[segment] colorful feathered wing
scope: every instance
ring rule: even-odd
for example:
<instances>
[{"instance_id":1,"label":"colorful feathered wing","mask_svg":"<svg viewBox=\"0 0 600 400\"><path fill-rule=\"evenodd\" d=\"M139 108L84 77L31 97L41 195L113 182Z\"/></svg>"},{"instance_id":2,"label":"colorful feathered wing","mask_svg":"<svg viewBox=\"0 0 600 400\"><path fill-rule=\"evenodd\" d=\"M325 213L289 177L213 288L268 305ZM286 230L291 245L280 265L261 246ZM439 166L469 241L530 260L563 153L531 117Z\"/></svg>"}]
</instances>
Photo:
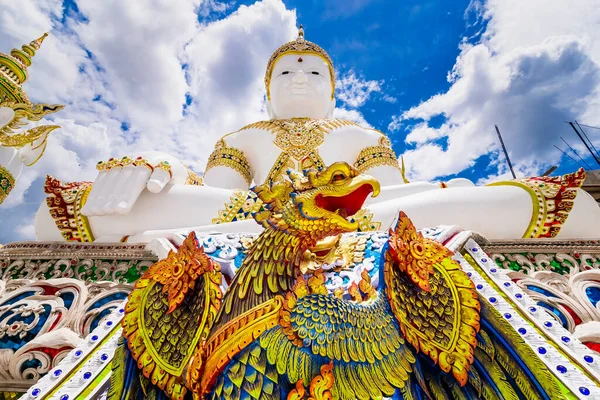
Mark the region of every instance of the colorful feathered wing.
<instances>
[{"instance_id":1,"label":"colorful feathered wing","mask_svg":"<svg viewBox=\"0 0 600 400\"><path fill-rule=\"evenodd\" d=\"M423 395L436 399L547 399L562 398L557 380L545 365L493 306L477 295L474 285L458 263L451 258L452 253L439 243L423 237L405 214L401 211L396 228L391 231L383 267L386 296L403 335L418 353L414 371L413 392L416 397Z\"/></svg>"},{"instance_id":2,"label":"colorful feathered wing","mask_svg":"<svg viewBox=\"0 0 600 400\"><path fill-rule=\"evenodd\" d=\"M304 281L300 280L288 294L280 315L280 326L272 329L261 336L260 345L266 352L268 362L276 365L278 374L286 376L291 384L299 382L308 387L323 365L332 363L334 380L331 393L335 399L351 400L390 397L399 389L407 389L415 358L402 336L384 298L365 304L358 304L325 294L312 291Z\"/></svg>"},{"instance_id":3,"label":"colorful feathered wing","mask_svg":"<svg viewBox=\"0 0 600 400\"><path fill-rule=\"evenodd\" d=\"M280 314L280 325L260 336L260 346L266 354L267 365L275 365L280 381L285 377L290 385L309 387L322 366L331 364L333 376L331 394L335 399L350 400L389 397L410 399L554 399L562 396L556 379L494 308L478 296L469 278L451 258L452 253L440 244L423 238L405 215L401 214L398 226L392 232L380 271L382 285L376 298L362 303L357 303L328 295L325 289L315 291L315 286L300 280L288 294Z\"/></svg>"},{"instance_id":4,"label":"colorful feathered wing","mask_svg":"<svg viewBox=\"0 0 600 400\"><path fill-rule=\"evenodd\" d=\"M152 265L136 283L125 308L125 316L123 320L123 340L116 353L108 398L112 400L121 399L162 398L183 399L188 391L185 382L185 369L196 371L202 364L201 346L210 331L222 298L220 286L221 276L218 265L205 254L196 237L192 231L176 253L172 252L164 259Z\"/></svg>"}]
</instances>

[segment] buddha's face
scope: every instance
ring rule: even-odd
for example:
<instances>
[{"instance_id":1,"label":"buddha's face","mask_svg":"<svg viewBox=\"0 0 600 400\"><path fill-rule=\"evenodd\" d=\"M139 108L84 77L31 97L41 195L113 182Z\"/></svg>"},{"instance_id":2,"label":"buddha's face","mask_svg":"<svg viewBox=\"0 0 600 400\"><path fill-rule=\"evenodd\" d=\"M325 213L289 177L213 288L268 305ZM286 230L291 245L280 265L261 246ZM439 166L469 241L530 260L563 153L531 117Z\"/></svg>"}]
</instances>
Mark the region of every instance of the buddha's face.
<instances>
[{"instance_id":1,"label":"buddha's face","mask_svg":"<svg viewBox=\"0 0 600 400\"><path fill-rule=\"evenodd\" d=\"M327 63L320 57L310 54L287 54L279 59L274 66L270 83L270 96L269 109L270 117L281 119L305 117L314 118L325 118L331 116L336 103L332 98L332 83Z\"/></svg>"}]
</instances>

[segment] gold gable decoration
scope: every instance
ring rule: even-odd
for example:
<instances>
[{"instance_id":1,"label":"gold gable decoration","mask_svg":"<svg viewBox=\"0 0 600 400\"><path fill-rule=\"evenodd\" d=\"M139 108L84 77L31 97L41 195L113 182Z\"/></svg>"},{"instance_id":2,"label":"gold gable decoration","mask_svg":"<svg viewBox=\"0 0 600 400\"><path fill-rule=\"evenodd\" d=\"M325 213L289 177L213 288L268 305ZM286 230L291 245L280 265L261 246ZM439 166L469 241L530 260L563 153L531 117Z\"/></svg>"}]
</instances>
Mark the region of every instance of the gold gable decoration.
<instances>
[{"instance_id":1,"label":"gold gable decoration","mask_svg":"<svg viewBox=\"0 0 600 400\"><path fill-rule=\"evenodd\" d=\"M31 66L31 59L40 47L43 41L48 36L47 32L39 38L32 41L28 44L23 45L21 49L13 48L10 54L0 53L0 102L13 102L30 104L29 99L21 87L28 79L27 67Z\"/></svg>"}]
</instances>

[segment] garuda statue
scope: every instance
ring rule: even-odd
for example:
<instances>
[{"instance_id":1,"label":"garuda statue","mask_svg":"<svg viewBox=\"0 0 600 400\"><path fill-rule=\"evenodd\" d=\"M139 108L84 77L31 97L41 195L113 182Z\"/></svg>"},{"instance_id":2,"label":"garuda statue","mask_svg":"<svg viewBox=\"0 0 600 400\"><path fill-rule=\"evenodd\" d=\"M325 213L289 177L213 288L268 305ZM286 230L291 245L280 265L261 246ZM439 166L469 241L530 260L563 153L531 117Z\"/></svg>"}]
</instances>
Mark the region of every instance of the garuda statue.
<instances>
[{"instance_id":1,"label":"garuda statue","mask_svg":"<svg viewBox=\"0 0 600 400\"><path fill-rule=\"evenodd\" d=\"M541 399L562 398L558 381L490 303L479 297L472 282L446 247L422 236L402 211L390 235L379 263L379 287L375 290L366 276L355 293L329 293L318 270L304 276L300 268L304 252L328 236L357 231L359 223L351 220L369 196L381 193L378 181L344 162L337 162L319 171L289 172L289 179L257 186L253 191L265 206L253 216L265 228L248 250L243 263L231 281L225 282L217 264L203 252L192 232L177 251L153 265L135 285L124 311L122 340L114 358L109 399L363 399Z\"/></svg>"}]
</instances>

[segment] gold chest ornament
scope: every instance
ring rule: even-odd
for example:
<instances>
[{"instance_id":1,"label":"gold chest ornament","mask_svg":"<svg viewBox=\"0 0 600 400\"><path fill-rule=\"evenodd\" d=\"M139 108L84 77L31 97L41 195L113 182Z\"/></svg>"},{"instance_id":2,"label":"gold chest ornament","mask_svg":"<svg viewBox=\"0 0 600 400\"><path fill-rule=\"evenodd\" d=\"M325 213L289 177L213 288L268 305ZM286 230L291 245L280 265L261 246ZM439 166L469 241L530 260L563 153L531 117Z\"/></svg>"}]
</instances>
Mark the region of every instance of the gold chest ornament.
<instances>
[{"instance_id":1,"label":"gold chest ornament","mask_svg":"<svg viewBox=\"0 0 600 400\"><path fill-rule=\"evenodd\" d=\"M280 181L285 173L289 169L301 170L311 168L322 169L325 165L318 152L318 148L324 141L325 135L336 129L346 126L360 126L351 121L331 119L293 118L291 119L277 119L255 123L245 126L242 130L254 128L266 130L275 135L273 142L282 152L272 167L266 180L268 182Z\"/></svg>"}]
</instances>

